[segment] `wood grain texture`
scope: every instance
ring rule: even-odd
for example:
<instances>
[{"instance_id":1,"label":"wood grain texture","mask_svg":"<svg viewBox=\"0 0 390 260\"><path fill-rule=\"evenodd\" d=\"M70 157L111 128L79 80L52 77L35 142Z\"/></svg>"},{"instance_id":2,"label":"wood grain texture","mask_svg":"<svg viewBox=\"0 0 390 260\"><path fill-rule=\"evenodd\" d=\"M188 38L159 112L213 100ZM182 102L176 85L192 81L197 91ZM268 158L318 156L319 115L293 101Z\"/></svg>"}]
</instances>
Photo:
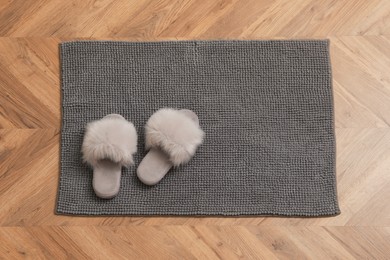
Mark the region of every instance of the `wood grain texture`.
<instances>
[{"instance_id":1,"label":"wood grain texture","mask_svg":"<svg viewBox=\"0 0 390 260\"><path fill-rule=\"evenodd\" d=\"M139 226L110 226L106 227L92 226L78 226L8 227L0 229L0 236L2 243L0 247L0 253L10 259L29 258L38 259L83 259L87 258L96 259L237 259L241 258L250 259L388 259L388 248L386 244L390 236L390 228L326 227L277 227L235 226L201 226L155 226L151 227Z\"/></svg>"},{"instance_id":2,"label":"wood grain texture","mask_svg":"<svg viewBox=\"0 0 390 260\"><path fill-rule=\"evenodd\" d=\"M261 0L175 1L95 0L80 1L38 0L34 1L4 0L0 2L0 247L0 259L36 258L59 259L71 258L138 259L234 259L238 258L261 259L390 259L390 150L390 0L297 0ZM338 216L329 218L288 218L266 217L225 218L149 217L78 217L54 215L59 172L59 142L61 111L58 48L59 41L79 39L111 39L135 41L189 39L260 39L327 38L331 39L331 52L333 75L337 148L337 175L339 200L342 213Z\"/></svg>"},{"instance_id":3,"label":"wood grain texture","mask_svg":"<svg viewBox=\"0 0 390 260\"><path fill-rule=\"evenodd\" d=\"M390 33L390 19L389 14L390 4L389 0L372 0L368 1L358 0L301 0L297 1L281 0L250 0L246 1L232 0L205 1L199 0L181 0L177 1L163 0L146 1L124 0L92 0L80 1L42 0L32 1L18 0L10 1L2 0L0 7L0 35L11 37L35 37L39 36L48 37L52 36L61 37L129 37L142 39L166 37L201 38L242 38L265 37L304 37L340 35L386 35Z\"/></svg>"}]
</instances>

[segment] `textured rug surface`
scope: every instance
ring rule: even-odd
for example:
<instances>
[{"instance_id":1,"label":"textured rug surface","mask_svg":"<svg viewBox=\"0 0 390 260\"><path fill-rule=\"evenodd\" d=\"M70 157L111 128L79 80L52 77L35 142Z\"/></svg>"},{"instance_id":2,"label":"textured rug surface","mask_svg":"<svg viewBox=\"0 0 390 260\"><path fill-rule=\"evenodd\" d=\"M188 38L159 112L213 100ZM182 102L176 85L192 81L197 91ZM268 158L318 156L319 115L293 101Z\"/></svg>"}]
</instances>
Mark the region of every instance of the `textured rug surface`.
<instances>
[{"instance_id":1,"label":"textured rug surface","mask_svg":"<svg viewBox=\"0 0 390 260\"><path fill-rule=\"evenodd\" d=\"M335 148L332 88L328 41L197 41L175 42L129 42L87 41L62 43L60 47L62 76L62 98L61 171L57 203L57 214L108 215L256 215L323 216L339 214L336 189L335 168ZM206 134L204 142L188 165L170 171L158 185L150 187L144 185L136 178L136 167L145 155L144 144L144 125L153 112L163 107L184 108L193 110L198 114L201 126ZM135 157L136 166L123 170L120 193L115 199L107 200L96 198L92 188L92 170L82 163L80 152L85 124L111 113L119 113L135 124L139 136L138 151Z\"/></svg>"}]
</instances>

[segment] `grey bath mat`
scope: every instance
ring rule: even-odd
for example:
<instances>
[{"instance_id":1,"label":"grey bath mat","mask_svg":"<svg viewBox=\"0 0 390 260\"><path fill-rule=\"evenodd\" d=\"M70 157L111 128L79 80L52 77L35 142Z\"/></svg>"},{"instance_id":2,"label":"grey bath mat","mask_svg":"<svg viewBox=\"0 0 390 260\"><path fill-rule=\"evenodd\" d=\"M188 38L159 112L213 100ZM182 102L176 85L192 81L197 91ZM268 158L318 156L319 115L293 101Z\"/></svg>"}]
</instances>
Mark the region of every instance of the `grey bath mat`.
<instances>
[{"instance_id":1,"label":"grey bath mat","mask_svg":"<svg viewBox=\"0 0 390 260\"><path fill-rule=\"evenodd\" d=\"M57 205L57 214L105 215L256 215L323 216L339 214L336 192L335 167L335 148L331 78L328 41L198 41L176 42L70 42L61 44L62 92L63 115L61 143L61 172ZM135 159L137 166L145 154L143 127L151 114L161 107L187 108L195 111L206 134L204 142L188 165L173 170L155 187L146 187L136 178L136 166L122 172L121 190L118 196L110 201L96 198L91 185L93 171L82 163L80 151L85 124L111 113L118 113L134 123L139 135L138 152Z\"/></svg>"}]
</instances>

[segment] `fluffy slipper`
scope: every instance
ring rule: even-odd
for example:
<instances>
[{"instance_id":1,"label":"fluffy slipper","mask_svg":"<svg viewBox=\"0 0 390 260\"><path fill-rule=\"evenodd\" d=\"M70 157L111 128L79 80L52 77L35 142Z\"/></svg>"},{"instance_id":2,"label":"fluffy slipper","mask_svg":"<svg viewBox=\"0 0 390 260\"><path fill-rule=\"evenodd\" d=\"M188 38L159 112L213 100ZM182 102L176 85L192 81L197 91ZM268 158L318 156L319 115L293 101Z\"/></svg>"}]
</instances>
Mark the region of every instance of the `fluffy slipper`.
<instances>
[{"instance_id":1,"label":"fluffy slipper","mask_svg":"<svg viewBox=\"0 0 390 260\"><path fill-rule=\"evenodd\" d=\"M99 120L91 122L87 125L82 147L83 160L93 168L93 188L97 196L101 198L108 199L115 197L119 193L122 166L128 167L133 164L133 155L137 149L137 134L134 125L118 114L111 114Z\"/></svg>"},{"instance_id":2,"label":"fluffy slipper","mask_svg":"<svg viewBox=\"0 0 390 260\"><path fill-rule=\"evenodd\" d=\"M165 176L172 167L187 163L194 155L197 148L203 141L204 132L200 129L197 115L190 110L177 110L168 108L164 108L154 113L147 122L145 129L146 149L150 150L140 164L137 170L137 176L145 185L155 185Z\"/></svg>"}]
</instances>

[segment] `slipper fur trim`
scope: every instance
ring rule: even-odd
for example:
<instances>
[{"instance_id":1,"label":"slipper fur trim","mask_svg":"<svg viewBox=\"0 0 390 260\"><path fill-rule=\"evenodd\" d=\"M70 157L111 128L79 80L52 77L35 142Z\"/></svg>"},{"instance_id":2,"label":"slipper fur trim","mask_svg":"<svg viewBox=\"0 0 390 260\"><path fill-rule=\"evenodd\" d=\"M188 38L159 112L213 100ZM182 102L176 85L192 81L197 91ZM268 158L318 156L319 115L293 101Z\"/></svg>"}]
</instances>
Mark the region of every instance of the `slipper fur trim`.
<instances>
[{"instance_id":1,"label":"slipper fur trim","mask_svg":"<svg viewBox=\"0 0 390 260\"><path fill-rule=\"evenodd\" d=\"M133 164L133 155L137 149L137 134L134 125L123 118L119 117L108 117L95 121L91 122L87 125L82 146L83 160L92 166L96 166L101 159L109 159L114 162L119 163L123 166L127 167Z\"/></svg>"},{"instance_id":2,"label":"slipper fur trim","mask_svg":"<svg viewBox=\"0 0 390 260\"><path fill-rule=\"evenodd\" d=\"M145 127L146 143L146 149L149 149L153 147L159 148L169 155L171 161L174 166L178 166L187 162L193 157L198 146L202 143L204 134L197 123L183 113L173 109L165 108L157 111L150 117Z\"/></svg>"}]
</instances>

